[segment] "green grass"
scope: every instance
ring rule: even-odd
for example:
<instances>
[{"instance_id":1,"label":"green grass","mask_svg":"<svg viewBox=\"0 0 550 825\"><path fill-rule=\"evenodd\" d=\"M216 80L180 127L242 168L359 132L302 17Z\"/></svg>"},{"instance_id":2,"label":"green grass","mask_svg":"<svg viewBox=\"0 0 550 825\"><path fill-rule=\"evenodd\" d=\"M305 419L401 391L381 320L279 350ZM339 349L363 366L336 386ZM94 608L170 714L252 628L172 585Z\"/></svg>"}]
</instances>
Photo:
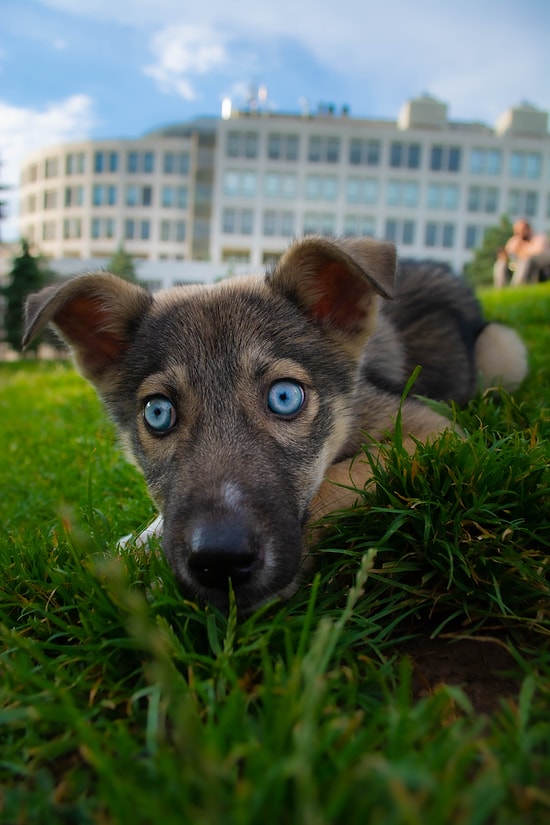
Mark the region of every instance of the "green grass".
<instances>
[{"instance_id":1,"label":"green grass","mask_svg":"<svg viewBox=\"0 0 550 825\"><path fill-rule=\"evenodd\" d=\"M250 823L429 825L501 825L550 822L550 369L550 289L546 286L482 295L490 316L517 326L530 346L531 376L515 397L480 397L455 415L469 436L464 442L449 433L409 458L396 443L387 449L387 468L357 507L333 518L319 553L319 573L289 604L264 609L243 621L184 601L161 554L115 550L116 538L150 519L153 511L138 473L124 461L92 390L65 364L0 365L0 511L4 525L0 541L0 822L5 823L176 823L244 825ZM494 671L494 649L504 657L491 676L488 707L483 712L470 686L459 678L474 651ZM433 647L459 670L453 685L423 680Z\"/></svg>"}]
</instances>

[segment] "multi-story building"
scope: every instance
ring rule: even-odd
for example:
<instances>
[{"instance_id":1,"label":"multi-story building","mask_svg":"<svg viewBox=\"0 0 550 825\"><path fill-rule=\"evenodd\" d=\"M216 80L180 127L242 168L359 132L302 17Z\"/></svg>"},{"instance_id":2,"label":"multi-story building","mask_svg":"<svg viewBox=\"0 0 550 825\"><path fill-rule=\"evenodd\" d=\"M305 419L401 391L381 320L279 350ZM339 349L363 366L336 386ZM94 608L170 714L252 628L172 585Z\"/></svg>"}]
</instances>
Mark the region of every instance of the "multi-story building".
<instances>
[{"instance_id":1,"label":"multi-story building","mask_svg":"<svg viewBox=\"0 0 550 825\"><path fill-rule=\"evenodd\" d=\"M537 231L546 231L550 222L550 140L547 114L527 104L508 110L493 129L483 124L449 122L446 105L428 96L405 103L397 121L357 119L328 107L315 114L289 115L254 110L225 112L222 118L203 119L159 130L136 140L92 141L48 148L27 157L22 171L20 232L48 257L108 258L120 243L135 257L151 260L209 260L215 264L255 268L279 256L292 237L314 232L331 235L371 236L395 241L402 256L446 260L459 273L481 241L486 228L496 224L500 215L528 218Z\"/></svg>"}]
</instances>

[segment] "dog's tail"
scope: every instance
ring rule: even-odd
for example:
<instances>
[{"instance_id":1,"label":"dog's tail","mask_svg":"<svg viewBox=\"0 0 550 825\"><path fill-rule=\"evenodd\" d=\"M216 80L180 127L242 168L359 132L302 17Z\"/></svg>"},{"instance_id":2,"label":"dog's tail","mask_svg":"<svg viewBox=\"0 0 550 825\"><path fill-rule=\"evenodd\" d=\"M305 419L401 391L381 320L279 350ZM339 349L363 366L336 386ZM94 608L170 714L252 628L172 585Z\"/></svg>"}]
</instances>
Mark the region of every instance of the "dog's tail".
<instances>
[{"instance_id":1,"label":"dog's tail","mask_svg":"<svg viewBox=\"0 0 550 825\"><path fill-rule=\"evenodd\" d=\"M528 369L527 349L523 341L517 333L510 327L496 323L488 323L477 338L475 349L476 366L481 376L481 385L483 389L500 386L509 391L517 389L527 375Z\"/></svg>"}]
</instances>

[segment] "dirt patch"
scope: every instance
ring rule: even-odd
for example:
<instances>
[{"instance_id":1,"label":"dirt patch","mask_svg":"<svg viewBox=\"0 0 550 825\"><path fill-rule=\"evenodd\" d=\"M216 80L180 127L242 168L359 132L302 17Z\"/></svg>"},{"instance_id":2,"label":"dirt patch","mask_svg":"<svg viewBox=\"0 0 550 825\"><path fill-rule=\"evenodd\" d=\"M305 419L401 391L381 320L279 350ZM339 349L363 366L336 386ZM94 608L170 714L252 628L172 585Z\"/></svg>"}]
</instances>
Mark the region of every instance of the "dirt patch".
<instances>
[{"instance_id":1,"label":"dirt patch","mask_svg":"<svg viewBox=\"0 0 550 825\"><path fill-rule=\"evenodd\" d=\"M490 714L499 708L502 699L517 697L521 682L516 661L499 639L481 638L461 639L438 638L431 640L414 640L399 648L399 652L410 657L413 664L413 689L415 697L419 698L431 694L437 686L443 684L460 687L468 697L477 712Z\"/></svg>"}]
</instances>

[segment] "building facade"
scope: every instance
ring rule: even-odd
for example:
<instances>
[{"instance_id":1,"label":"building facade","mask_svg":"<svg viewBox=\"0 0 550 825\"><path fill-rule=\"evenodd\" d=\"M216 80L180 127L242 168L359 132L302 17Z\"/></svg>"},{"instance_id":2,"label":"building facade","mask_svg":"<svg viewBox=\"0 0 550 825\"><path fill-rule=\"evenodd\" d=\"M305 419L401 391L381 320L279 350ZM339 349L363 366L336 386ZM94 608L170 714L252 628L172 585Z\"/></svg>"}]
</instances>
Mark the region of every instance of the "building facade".
<instances>
[{"instance_id":1,"label":"building facade","mask_svg":"<svg viewBox=\"0 0 550 825\"><path fill-rule=\"evenodd\" d=\"M173 126L135 140L93 141L48 148L26 158L22 171L20 233L45 255L52 258L108 258L121 243L132 256L153 261L209 261L216 265L256 269L278 257L292 238L306 233L384 238L395 242L402 257L445 260L459 273L482 240L484 231L505 214L512 219L526 216L537 231L546 231L550 223L550 140L547 114L525 104L507 111L493 129L483 124L449 122L446 105L428 96L405 103L397 121L356 119L327 107L313 115L290 115L257 111L225 111L225 116Z\"/></svg>"}]
</instances>

